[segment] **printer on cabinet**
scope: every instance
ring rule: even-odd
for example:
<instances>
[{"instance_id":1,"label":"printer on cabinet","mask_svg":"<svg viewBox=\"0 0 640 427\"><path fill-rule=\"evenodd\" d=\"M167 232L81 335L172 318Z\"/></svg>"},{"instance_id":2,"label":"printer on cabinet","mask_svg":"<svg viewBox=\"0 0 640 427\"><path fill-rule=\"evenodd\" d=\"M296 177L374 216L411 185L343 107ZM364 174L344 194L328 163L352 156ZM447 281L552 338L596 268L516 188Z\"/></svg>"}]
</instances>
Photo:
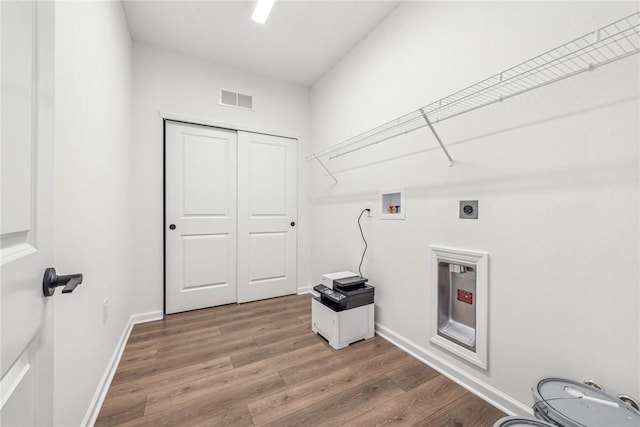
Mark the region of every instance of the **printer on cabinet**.
<instances>
[{"instance_id":1,"label":"printer on cabinet","mask_svg":"<svg viewBox=\"0 0 640 427\"><path fill-rule=\"evenodd\" d=\"M374 303L374 287L366 283L368 279L358 276L336 279L332 281L332 287L330 288L323 284L317 285L313 289L320 294L320 299L322 303L336 311L341 311L355 308Z\"/></svg>"}]
</instances>

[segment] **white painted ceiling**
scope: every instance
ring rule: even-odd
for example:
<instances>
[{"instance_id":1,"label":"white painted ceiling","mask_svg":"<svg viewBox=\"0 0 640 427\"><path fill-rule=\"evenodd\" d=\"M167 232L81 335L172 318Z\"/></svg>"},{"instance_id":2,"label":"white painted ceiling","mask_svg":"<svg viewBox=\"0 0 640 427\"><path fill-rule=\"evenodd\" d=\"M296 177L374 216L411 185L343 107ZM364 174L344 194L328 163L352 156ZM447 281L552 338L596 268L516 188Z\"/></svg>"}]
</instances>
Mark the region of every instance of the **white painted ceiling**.
<instances>
[{"instance_id":1,"label":"white painted ceiling","mask_svg":"<svg viewBox=\"0 0 640 427\"><path fill-rule=\"evenodd\" d=\"M255 5L255 1L175 1L132 0L122 1L133 40L139 41L223 63L307 86L312 85L381 21L397 7L399 0L373 1L276 1L265 25L250 20Z\"/></svg>"}]
</instances>

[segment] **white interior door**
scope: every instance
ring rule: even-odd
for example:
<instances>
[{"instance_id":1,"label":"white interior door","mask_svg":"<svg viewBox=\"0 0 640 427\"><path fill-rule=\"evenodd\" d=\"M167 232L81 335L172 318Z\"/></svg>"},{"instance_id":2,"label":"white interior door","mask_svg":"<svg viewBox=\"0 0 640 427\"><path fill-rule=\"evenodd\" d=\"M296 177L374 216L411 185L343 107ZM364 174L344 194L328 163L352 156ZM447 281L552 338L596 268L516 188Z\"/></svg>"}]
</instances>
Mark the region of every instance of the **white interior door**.
<instances>
[{"instance_id":1,"label":"white interior door","mask_svg":"<svg viewBox=\"0 0 640 427\"><path fill-rule=\"evenodd\" d=\"M236 302L236 222L237 212L236 199L237 137L236 132L208 127L167 121L165 133L166 143L165 199L166 229L166 314Z\"/></svg>"},{"instance_id":2,"label":"white interior door","mask_svg":"<svg viewBox=\"0 0 640 427\"><path fill-rule=\"evenodd\" d=\"M53 425L53 336L52 332L53 298L43 297L42 281L45 268L52 266L53 259L52 236L52 222L53 94L54 2L0 2L1 34L1 191L0 260L2 271L0 287L0 371L0 425L13 426Z\"/></svg>"},{"instance_id":3,"label":"white interior door","mask_svg":"<svg viewBox=\"0 0 640 427\"><path fill-rule=\"evenodd\" d=\"M296 140L292 139L238 131L238 303L297 293L296 269L297 237L296 227L297 203Z\"/></svg>"}]
</instances>

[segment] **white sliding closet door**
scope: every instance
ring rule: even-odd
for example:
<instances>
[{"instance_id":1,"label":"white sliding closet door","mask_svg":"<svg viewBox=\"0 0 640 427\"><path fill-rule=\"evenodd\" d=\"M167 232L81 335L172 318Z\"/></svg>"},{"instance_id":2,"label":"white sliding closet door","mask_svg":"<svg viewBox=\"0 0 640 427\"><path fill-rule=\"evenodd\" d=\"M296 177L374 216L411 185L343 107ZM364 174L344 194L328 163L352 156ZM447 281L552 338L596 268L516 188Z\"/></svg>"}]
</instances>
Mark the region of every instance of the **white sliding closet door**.
<instances>
[{"instance_id":1,"label":"white sliding closet door","mask_svg":"<svg viewBox=\"0 0 640 427\"><path fill-rule=\"evenodd\" d=\"M297 293L296 268L297 238L296 227L297 205L296 140L287 138L242 132L238 132L238 303Z\"/></svg>"},{"instance_id":2,"label":"white sliding closet door","mask_svg":"<svg viewBox=\"0 0 640 427\"><path fill-rule=\"evenodd\" d=\"M165 134L166 140L166 193L165 198L166 226L166 314L236 302L236 266L237 170L237 132L202 126L167 121Z\"/></svg>"}]
</instances>

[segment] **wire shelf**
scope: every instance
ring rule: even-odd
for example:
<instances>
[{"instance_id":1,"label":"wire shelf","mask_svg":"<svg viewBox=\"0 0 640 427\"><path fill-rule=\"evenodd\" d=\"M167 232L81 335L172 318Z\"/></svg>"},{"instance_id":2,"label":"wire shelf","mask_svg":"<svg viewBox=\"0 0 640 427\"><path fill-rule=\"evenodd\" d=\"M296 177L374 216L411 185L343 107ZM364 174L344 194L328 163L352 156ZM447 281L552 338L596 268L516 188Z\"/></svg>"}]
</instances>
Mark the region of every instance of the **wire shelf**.
<instances>
[{"instance_id":1,"label":"wire shelf","mask_svg":"<svg viewBox=\"0 0 640 427\"><path fill-rule=\"evenodd\" d=\"M596 68L640 52L640 11L562 45L416 110L308 156L306 160L319 159L323 157L336 158L382 142L427 126L483 107Z\"/></svg>"}]
</instances>

